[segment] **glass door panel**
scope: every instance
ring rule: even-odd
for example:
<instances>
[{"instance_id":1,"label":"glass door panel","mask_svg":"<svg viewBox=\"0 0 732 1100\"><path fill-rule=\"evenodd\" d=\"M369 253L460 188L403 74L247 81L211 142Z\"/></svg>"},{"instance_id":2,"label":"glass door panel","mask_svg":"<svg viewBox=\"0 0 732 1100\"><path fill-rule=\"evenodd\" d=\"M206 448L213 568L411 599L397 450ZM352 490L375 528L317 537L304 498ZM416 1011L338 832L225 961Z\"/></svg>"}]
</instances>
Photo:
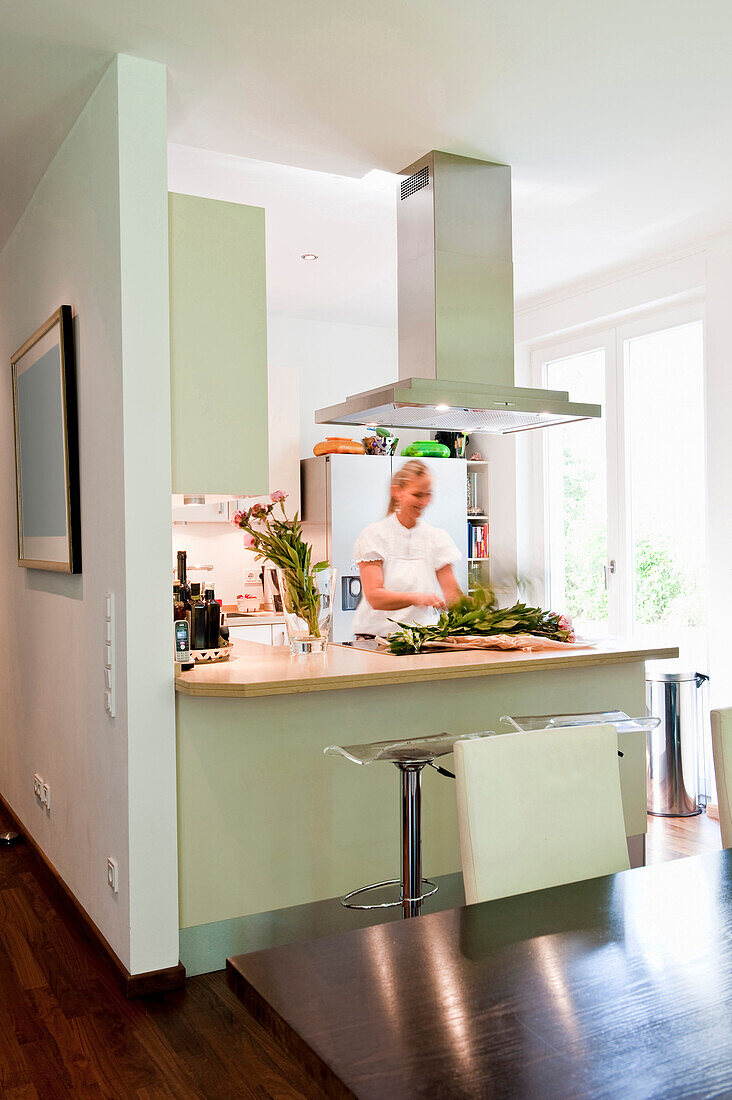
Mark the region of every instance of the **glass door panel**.
<instances>
[{"instance_id":1,"label":"glass door panel","mask_svg":"<svg viewBox=\"0 0 732 1100\"><path fill-rule=\"evenodd\" d=\"M659 644L678 644L684 661L694 670L706 668L706 644L704 594L705 530L705 436L703 350L703 323L699 321L624 340L626 429L629 443L629 490L630 504L632 601L635 636L643 640Z\"/></svg>"},{"instance_id":2,"label":"glass door panel","mask_svg":"<svg viewBox=\"0 0 732 1100\"><path fill-rule=\"evenodd\" d=\"M607 584L608 540L608 516L605 405L605 349L596 349L545 363L546 384L550 389L568 390L573 401L601 404L603 408L602 418L547 429L545 433L548 519L548 570L551 609L570 615L578 634L590 637L605 636L611 631Z\"/></svg>"}]
</instances>

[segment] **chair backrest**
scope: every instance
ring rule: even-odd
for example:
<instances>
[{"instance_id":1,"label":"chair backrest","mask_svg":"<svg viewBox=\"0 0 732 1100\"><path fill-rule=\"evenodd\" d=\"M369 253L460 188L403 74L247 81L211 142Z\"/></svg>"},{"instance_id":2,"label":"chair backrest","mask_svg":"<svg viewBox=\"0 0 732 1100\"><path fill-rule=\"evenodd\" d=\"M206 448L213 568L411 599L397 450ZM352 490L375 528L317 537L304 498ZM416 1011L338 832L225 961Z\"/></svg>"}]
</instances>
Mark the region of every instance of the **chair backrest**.
<instances>
[{"instance_id":1,"label":"chair backrest","mask_svg":"<svg viewBox=\"0 0 732 1100\"><path fill-rule=\"evenodd\" d=\"M457 741L454 749L462 864L467 904L471 904L612 873L629 868L617 756L617 732L613 726L603 725L503 734L475 741Z\"/></svg>"},{"instance_id":2,"label":"chair backrest","mask_svg":"<svg viewBox=\"0 0 732 1100\"><path fill-rule=\"evenodd\" d=\"M732 812L730 808L730 792L732 792L732 708L711 710L712 747L718 800L721 841L723 849L732 847Z\"/></svg>"}]
</instances>

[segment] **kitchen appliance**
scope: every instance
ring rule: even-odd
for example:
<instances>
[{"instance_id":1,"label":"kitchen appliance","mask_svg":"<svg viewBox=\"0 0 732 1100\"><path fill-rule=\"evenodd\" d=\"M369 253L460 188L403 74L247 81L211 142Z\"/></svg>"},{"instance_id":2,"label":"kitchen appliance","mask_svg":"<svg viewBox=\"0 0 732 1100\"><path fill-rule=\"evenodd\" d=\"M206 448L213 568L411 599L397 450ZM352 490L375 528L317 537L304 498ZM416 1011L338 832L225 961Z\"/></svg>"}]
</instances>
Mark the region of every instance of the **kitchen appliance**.
<instances>
[{"instance_id":1,"label":"kitchen appliance","mask_svg":"<svg viewBox=\"0 0 732 1100\"><path fill-rule=\"evenodd\" d=\"M264 606L273 610L277 613L282 613L282 604L275 567L265 566L262 571L263 580Z\"/></svg>"},{"instance_id":2,"label":"kitchen appliance","mask_svg":"<svg viewBox=\"0 0 732 1100\"><path fill-rule=\"evenodd\" d=\"M313 544L313 561L327 560L337 569L340 580L333 610L332 641L349 642L353 637L353 617L361 594L358 563L353 560L352 553L357 536L366 525L383 518L387 511L392 473L410 459L403 457L335 454L301 461L302 520L304 538ZM424 514L425 522L448 531L463 557L455 568L456 579L463 590L467 590L466 461L456 459L424 459L433 479L433 498Z\"/></svg>"},{"instance_id":3,"label":"kitchen appliance","mask_svg":"<svg viewBox=\"0 0 732 1100\"><path fill-rule=\"evenodd\" d=\"M514 329L510 167L433 150L402 172L397 205L399 381L351 396L345 402L316 411L315 422L471 432L482 431L504 434L600 416L599 405L571 403L567 392L515 387L513 363Z\"/></svg>"}]
</instances>

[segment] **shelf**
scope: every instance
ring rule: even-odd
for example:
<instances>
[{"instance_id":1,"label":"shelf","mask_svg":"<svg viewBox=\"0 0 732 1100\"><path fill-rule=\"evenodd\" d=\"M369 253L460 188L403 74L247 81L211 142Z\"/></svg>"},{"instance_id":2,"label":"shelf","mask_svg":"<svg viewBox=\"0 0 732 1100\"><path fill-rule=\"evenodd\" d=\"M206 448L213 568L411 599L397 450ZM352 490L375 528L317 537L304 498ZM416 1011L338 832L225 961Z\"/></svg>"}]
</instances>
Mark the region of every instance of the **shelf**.
<instances>
[{"instance_id":1,"label":"shelf","mask_svg":"<svg viewBox=\"0 0 732 1100\"><path fill-rule=\"evenodd\" d=\"M470 563L480 562L484 562L489 560L489 555L482 557L468 557L467 561Z\"/></svg>"},{"instance_id":2,"label":"shelf","mask_svg":"<svg viewBox=\"0 0 732 1100\"><path fill-rule=\"evenodd\" d=\"M485 466L489 465L489 460L467 460L467 466Z\"/></svg>"},{"instance_id":3,"label":"shelf","mask_svg":"<svg viewBox=\"0 0 732 1100\"><path fill-rule=\"evenodd\" d=\"M489 516L482 514L468 514L467 517L468 521L474 521L489 522Z\"/></svg>"}]
</instances>

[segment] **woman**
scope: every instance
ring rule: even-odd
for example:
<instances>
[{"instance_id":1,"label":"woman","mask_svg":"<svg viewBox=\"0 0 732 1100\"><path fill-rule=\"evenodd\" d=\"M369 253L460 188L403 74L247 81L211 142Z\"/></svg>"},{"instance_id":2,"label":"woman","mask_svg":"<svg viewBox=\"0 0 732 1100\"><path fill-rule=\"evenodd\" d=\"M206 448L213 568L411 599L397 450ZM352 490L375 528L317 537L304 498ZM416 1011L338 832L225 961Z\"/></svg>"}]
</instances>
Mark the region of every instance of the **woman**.
<instances>
[{"instance_id":1,"label":"woman","mask_svg":"<svg viewBox=\"0 0 732 1100\"><path fill-rule=\"evenodd\" d=\"M461 559L460 551L446 532L422 522L421 516L432 497L432 481L427 465L417 460L409 460L392 477L388 512L385 518L366 527L356 540L353 557L359 566L362 588L362 597L354 617L354 634L364 636L385 636L395 630L395 622L428 625L437 622L440 610L456 602L461 593L453 572L453 564Z\"/></svg>"}]
</instances>

